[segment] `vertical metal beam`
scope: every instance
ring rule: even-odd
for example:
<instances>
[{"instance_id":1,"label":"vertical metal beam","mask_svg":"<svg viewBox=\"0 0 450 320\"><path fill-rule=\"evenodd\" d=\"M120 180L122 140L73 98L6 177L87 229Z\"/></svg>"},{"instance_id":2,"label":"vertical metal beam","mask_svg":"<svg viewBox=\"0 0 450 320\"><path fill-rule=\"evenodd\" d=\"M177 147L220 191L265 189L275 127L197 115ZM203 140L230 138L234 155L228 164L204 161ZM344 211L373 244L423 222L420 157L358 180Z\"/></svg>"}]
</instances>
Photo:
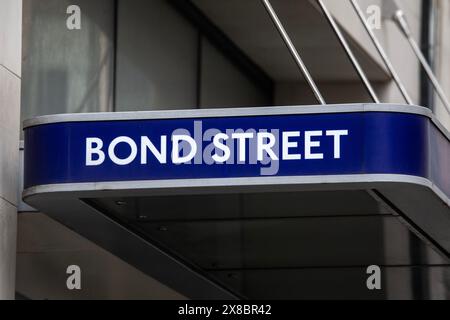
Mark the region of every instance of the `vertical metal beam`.
<instances>
[{"instance_id":1,"label":"vertical metal beam","mask_svg":"<svg viewBox=\"0 0 450 320\"><path fill-rule=\"evenodd\" d=\"M350 60L358 75L364 84L370 96L375 103L381 103L371 84L351 49L334 18L329 11L325 5L322 0L316 0L321 9L323 13L327 19L333 30L341 44Z\"/></svg>"},{"instance_id":2,"label":"vertical metal beam","mask_svg":"<svg viewBox=\"0 0 450 320\"><path fill-rule=\"evenodd\" d=\"M420 22L421 20L420 36L421 42L420 47L424 56L432 68L434 70L435 52L436 31L435 20L434 0L422 0ZM435 105L434 89L425 71L422 68L420 76L420 105L429 107L433 112ZM392 12L390 12L388 18L392 18Z\"/></svg>"},{"instance_id":3,"label":"vertical metal beam","mask_svg":"<svg viewBox=\"0 0 450 320\"><path fill-rule=\"evenodd\" d=\"M412 35L407 21L402 10L398 9L395 13L392 18L405 36L429 78L433 86L440 98L446 109L450 114L450 105L449 101L444 92L440 84L430 66Z\"/></svg>"},{"instance_id":4,"label":"vertical metal beam","mask_svg":"<svg viewBox=\"0 0 450 320\"><path fill-rule=\"evenodd\" d=\"M300 56L298 52L281 22L278 17L271 4L269 0L261 0L265 8L276 28L290 52L294 60L305 79L312 90L317 100L320 104L325 105L326 103L317 86Z\"/></svg>"},{"instance_id":5,"label":"vertical metal beam","mask_svg":"<svg viewBox=\"0 0 450 320\"><path fill-rule=\"evenodd\" d=\"M363 12L358 4L356 0L350 0L353 7L366 30L387 68L392 77L406 102L411 105L413 104L412 100L408 94L406 89L394 68L387 55L374 33L371 28L368 24L365 17Z\"/></svg>"}]
</instances>

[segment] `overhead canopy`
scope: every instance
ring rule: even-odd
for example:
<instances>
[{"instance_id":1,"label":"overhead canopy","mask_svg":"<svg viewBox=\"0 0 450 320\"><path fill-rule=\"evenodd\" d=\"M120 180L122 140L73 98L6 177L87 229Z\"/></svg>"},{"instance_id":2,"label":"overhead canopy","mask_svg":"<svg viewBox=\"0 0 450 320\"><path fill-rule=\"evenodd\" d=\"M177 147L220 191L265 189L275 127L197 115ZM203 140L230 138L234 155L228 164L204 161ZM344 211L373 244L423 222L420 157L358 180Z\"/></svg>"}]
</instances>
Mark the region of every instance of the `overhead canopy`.
<instances>
[{"instance_id":1,"label":"overhead canopy","mask_svg":"<svg viewBox=\"0 0 450 320\"><path fill-rule=\"evenodd\" d=\"M230 298L244 296L266 298L258 273L263 269L272 272L266 283L276 279L276 271L343 263L347 265L390 264L392 257L384 257L377 249L385 240L378 237L375 226L382 223L392 230L403 230L398 219L441 254L448 258L450 250L450 143L448 134L426 108L396 105L355 104L344 105L254 108L59 115L39 117L25 122L25 201L159 280L193 298ZM307 246L318 248L331 248L335 255L313 254L306 250ZM319 224L306 218L329 217ZM305 255L292 255L298 249Z\"/></svg>"}]
</instances>

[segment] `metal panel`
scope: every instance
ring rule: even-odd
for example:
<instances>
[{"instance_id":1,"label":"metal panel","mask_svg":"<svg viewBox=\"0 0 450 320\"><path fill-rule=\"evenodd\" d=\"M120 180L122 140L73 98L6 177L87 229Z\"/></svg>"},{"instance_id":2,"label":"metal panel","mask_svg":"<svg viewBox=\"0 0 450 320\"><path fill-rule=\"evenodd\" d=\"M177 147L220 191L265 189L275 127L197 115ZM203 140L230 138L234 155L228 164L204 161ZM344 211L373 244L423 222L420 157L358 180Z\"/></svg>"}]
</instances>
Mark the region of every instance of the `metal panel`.
<instances>
[{"instance_id":1,"label":"metal panel","mask_svg":"<svg viewBox=\"0 0 450 320\"><path fill-rule=\"evenodd\" d=\"M431 132L437 132L431 137L444 151L448 141L433 125L429 126L428 117L398 112L367 112L326 114L284 115L245 117L229 117L182 119L146 120L107 122L78 122L58 123L26 128L26 136L30 143L26 150L26 188L41 185L68 183L110 182L114 181L179 180L194 181L198 179L262 178L266 176L286 177L371 174L407 175L429 179L436 183L428 170L428 161L433 160L444 164L447 154L443 152L430 154L428 137ZM152 158L147 165L142 165L136 158L126 165L120 166L107 158L100 165L90 166L85 163L86 137L96 137L104 142L104 148L118 136L129 136L134 144L140 144L141 136L146 136L151 132L150 139L159 146L161 136L171 137L177 129L184 129L194 139L198 149L192 164L178 165L168 158L167 163L160 163ZM277 152L279 159L266 163L261 160L250 161L255 158L256 150L247 149L245 165L233 157L230 162L222 165L217 163L208 164L203 152L209 145L212 138L206 139L203 133L213 129L222 132L229 130L277 130ZM345 130L346 134L340 145L340 153L336 155L336 141L329 137L316 138L322 144L315 149L322 154L322 159L308 160L303 146L305 139L299 140L296 152L303 154L303 158L293 161L281 157L281 136L284 132L300 130L302 135L309 130L317 131L324 135L325 130ZM444 177L443 182L438 184L444 193L450 194ZM125 144L118 152L122 152L122 157L131 153ZM172 148L169 142L168 148L169 154Z\"/></svg>"},{"instance_id":2,"label":"metal panel","mask_svg":"<svg viewBox=\"0 0 450 320\"><path fill-rule=\"evenodd\" d=\"M232 282L236 279L240 279L240 271L233 269L220 271L218 275L212 269L220 270L220 264L215 264L211 266L211 276L217 279L209 283L210 288L206 291L204 279L199 282L198 274L206 275L202 270L197 268L194 261L190 261L186 258L192 257L203 246L208 244L219 243L226 244L229 248L234 243L239 247L239 243L235 243L233 233L226 233L226 230L233 230L240 231L234 235L241 233L244 236L243 240L250 241L251 237L247 239L241 231L245 229L233 228L212 228L213 220L209 222L196 221L185 222L193 226L197 225L201 229L191 228L198 237L200 242L196 244L192 250L188 250L189 255L187 257L178 251L175 257L169 258L166 254L178 248L177 246L183 245L188 247L193 238L188 237L189 241L176 241L176 245L169 248L161 239L169 239L172 243L179 235L186 237L185 231L180 230L183 221L163 221L155 222L151 228L151 222L142 221L154 232L161 233L158 239L150 241L140 232L135 229L129 229L130 223L125 223L116 217L108 215L110 212L100 213L92 207L85 205L78 199L88 197L100 197L104 198L110 196L118 197L128 193L133 197L140 192L130 192L125 189L114 191L107 191L63 192L36 194L29 197L27 201L31 204L39 207L53 218L98 244L107 250L118 256L139 269L180 292L188 297L207 298L215 297L217 293L217 287L213 282L223 283L228 286L230 281ZM306 190L312 190L322 188L322 190L351 190L365 188L375 188L388 197L402 209L400 213L406 217L410 216L420 220L425 217L431 223L423 229L412 229L419 230L418 234L428 243L432 245L439 242L439 227L442 232L448 230L444 221L437 215L444 214L448 214L448 208L440 207L436 207L436 203L442 203L433 192L427 192L428 188L417 187L407 184L377 183L369 182L363 183L351 183L322 184L305 186ZM381 254L376 259L376 253L383 241L380 240L375 246L374 256L369 256L361 263L376 262L397 263L402 265L404 263L410 264L408 256L402 257L405 252L405 249L400 249L401 255L393 254L394 251L390 250L391 254L384 259ZM285 236L292 239L296 237L302 237L302 233L295 232L293 233L285 232L290 229L290 224L287 224L288 230L283 225L283 220L271 219L251 220L242 220L243 223L249 222L256 226L255 223L264 226L264 222L274 223L282 228L268 228L269 233L278 230L283 231L277 235L281 235L280 241ZM361 229L365 229L363 223L360 227L336 237L336 242L339 237L342 240L348 237L352 237L355 233L363 232L362 237L357 238L362 241L351 242L349 249L351 253L353 246L364 243L364 233ZM215 230L225 233L227 241L220 242L218 237L215 241L213 237L201 236L202 232L211 233ZM320 233L324 230L320 227L321 232L311 233L311 237L307 237L308 241L315 241L312 239L325 239L328 232ZM316 259L331 259L331 251L322 252L323 256L317 251L311 251L310 254L316 254ZM425 264L432 263L445 264L446 259L439 263L439 258L432 258L432 260L414 260L414 263ZM356 226L350 216L344 216L340 219L351 219L343 225L352 226ZM281 258L276 261L294 261L288 256L280 256L281 251L277 255ZM358 283L357 278L354 282L349 279L352 284L347 289L349 294L354 293L351 288ZM224 191L212 188L206 188L205 192L209 194L216 192L222 192ZM326 215L317 220L320 225L327 221ZM419 207L410 199L419 199L423 206ZM395 234L398 235L401 229L397 223L395 223ZM189 266L178 270L177 263L183 264ZM207 259L208 255L200 254L196 256L202 259ZM353 218L365 220L366 216L361 216L355 215ZM424 212L422 208L432 208L434 209L430 212ZM175 232L178 236L172 239L170 236L171 232ZM176 190L171 189L166 191L173 195ZM366 227L374 227L374 223L365 224ZM237 254L242 251L233 249L231 252ZM357 259L358 256L363 257L365 255L354 255L352 259ZM376 223L376 214L372 218L368 217L366 219L374 219ZM314 217L306 217L310 221L314 221ZM305 228L307 233L315 229ZM305 246L300 243L296 250ZM252 288L251 283L248 283L248 290ZM229 278L225 279L221 278L221 274ZM231 286L239 291L239 286ZM400 199L407 203L406 208ZM401 244L395 239L397 247ZM442 251L443 247L438 247L444 254L446 250ZM316 273L321 269L313 268ZM433 237L438 242L432 243ZM277 240L270 236L266 241L270 239ZM277 186L278 191L284 189ZM223 221L219 220L215 223L219 224ZM298 227L303 228L301 222ZM162 246L163 251L157 248ZM369 255L371 251L366 248ZM110 219L115 219L114 224ZM359 274L362 269L354 274ZM388 242L385 246L391 246ZM297 258L303 258L300 254ZM292 282L284 282L285 285ZM415 196L410 198L411 193ZM337 222L340 218L335 217ZM207 254L208 250L202 252ZM236 187L232 189L236 192ZM380 219L384 216L380 214ZM233 223L238 223L239 219ZM289 237L290 233L294 237ZM252 274L252 269L248 271ZM253 293L253 297L258 296ZM260 231L265 229L258 228ZM330 292L325 290L323 293ZM283 274L289 274L284 271ZM283 279L277 276L279 280ZM266 279L272 279L271 276ZM296 293L302 293L301 290ZM191 193L196 191L190 190ZM270 190L274 190L271 186ZM205 228L201 228L202 224ZM176 232L177 228L180 232ZM339 232L335 228L335 232ZM242 249L246 249L245 245ZM340 250L344 250L343 246ZM264 272L259 274L264 275Z\"/></svg>"}]
</instances>

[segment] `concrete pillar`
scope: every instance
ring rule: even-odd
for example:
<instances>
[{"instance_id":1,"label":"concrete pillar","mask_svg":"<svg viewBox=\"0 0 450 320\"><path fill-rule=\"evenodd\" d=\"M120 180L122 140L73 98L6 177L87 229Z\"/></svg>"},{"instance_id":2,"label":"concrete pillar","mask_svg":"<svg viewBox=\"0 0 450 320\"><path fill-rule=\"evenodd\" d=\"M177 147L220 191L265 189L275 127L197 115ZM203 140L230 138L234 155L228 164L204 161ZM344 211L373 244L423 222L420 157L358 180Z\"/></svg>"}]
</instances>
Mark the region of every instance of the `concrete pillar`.
<instances>
[{"instance_id":1,"label":"concrete pillar","mask_svg":"<svg viewBox=\"0 0 450 320\"><path fill-rule=\"evenodd\" d=\"M0 0L0 120L0 299L15 299L15 271L17 224L17 206L18 202L17 195L19 152L20 108L21 67L22 11L22 0Z\"/></svg>"}]
</instances>

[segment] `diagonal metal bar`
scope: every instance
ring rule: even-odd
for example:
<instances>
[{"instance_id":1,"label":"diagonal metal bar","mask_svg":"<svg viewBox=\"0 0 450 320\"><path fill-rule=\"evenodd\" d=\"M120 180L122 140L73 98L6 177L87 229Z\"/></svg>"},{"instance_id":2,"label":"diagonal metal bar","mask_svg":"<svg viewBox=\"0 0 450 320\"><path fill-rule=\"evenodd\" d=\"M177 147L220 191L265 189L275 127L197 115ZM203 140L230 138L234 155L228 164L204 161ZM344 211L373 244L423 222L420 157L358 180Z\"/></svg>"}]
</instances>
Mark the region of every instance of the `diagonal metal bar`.
<instances>
[{"instance_id":1,"label":"diagonal metal bar","mask_svg":"<svg viewBox=\"0 0 450 320\"><path fill-rule=\"evenodd\" d=\"M398 9L394 14L392 18L396 23L407 39L415 54L419 60L427 75L446 109L450 114L450 105L449 101L433 71L427 60L424 56L422 52L414 38L410 29L407 21L402 10Z\"/></svg>"},{"instance_id":2,"label":"diagonal metal bar","mask_svg":"<svg viewBox=\"0 0 450 320\"><path fill-rule=\"evenodd\" d=\"M316 84L294 45L285 29L283 25L279 19L269 0L261 0L264 6L272 21L283 40L285 44L289 50L294 60L298 67L314 94L317 100L320 104L325 105L326 103Z\"/></svg>"},{"instance_id":3,"label":"diagonal metal bar","mask_svg":"<svg viewBox=\"0 0 450 320\"><path fill-rule=\"evenodd\" d=\"M340 29L334 18L325 5L322 0L316 0L316 1L325 17L326 17L330 25L337 37L350 60L358 75L364 84L372 100L376 103L380 103L380 101L365 73L362 68L345 38Z\"/></svg>"},{"instance_id":4,"label":"diagonal metal bar","mask_svg":"<svg viewBox=\"0 0 450 320\"><path fill-rule=\"evenodd\" d=\"M373 31L367 22L363 12L356 0L350 0L351 3L354 9L366 30L369 36L376 48L388 70L388 71L394 80L403 97L408 104L412 105L413 103L406 89L391 62L382 46L375 35Z\"/></svg>"}]
</instances>

